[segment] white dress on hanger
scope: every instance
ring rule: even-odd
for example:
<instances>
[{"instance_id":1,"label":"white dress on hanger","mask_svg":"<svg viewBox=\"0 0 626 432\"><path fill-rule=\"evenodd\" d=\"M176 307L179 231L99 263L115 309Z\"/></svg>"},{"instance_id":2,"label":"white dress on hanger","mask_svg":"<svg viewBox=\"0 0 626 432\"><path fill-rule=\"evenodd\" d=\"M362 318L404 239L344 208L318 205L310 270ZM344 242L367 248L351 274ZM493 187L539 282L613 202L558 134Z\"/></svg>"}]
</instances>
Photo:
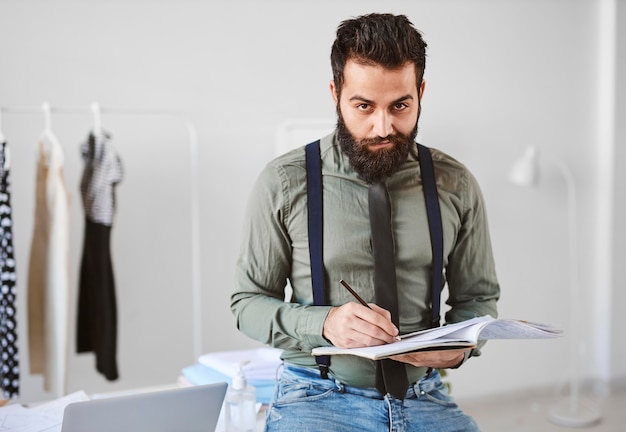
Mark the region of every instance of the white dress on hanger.
<instances>
[{"instance_id":1,"label":"white dress on hanger","mask_svg":"<svg viewBox=\"0 0 626 432\"><path fill-rule=\"evenodd\" d=\"M44 374L44 389L59 397L65 394L68 351L69 277L69 195L65 185L63 166L64 162L63 151L57 139L51 131L47 129L38 140L38 152L35 212L35 220L30 255L28 282L29 344L30 370L32 374Z\"/></svg>"}]
</instances>

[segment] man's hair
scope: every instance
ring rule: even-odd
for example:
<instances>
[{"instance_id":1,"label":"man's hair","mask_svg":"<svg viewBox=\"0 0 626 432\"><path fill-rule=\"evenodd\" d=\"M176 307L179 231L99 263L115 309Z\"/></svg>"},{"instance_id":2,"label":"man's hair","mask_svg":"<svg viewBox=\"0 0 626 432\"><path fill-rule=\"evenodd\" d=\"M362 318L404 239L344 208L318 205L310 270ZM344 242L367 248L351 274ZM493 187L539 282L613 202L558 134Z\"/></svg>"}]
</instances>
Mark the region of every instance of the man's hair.
<instances>
[{"instance_id":1,"label":"man's hair","mask_svg":"<svg viewBox=\"0 0 626 432\"><path fill-rule=\"evenodd\" d=\"M399 68L409 61L415 64L418 90L423 77L425 66L426 49L427 45L422 36L405 15L379 14L368 14L341 22L337 30L337 34L331 50L331 63L336 91L340 93L344 82L343 73L346 62L351 59L364 64L379 65L389 69Z\"/></svg>"}]
</instances>

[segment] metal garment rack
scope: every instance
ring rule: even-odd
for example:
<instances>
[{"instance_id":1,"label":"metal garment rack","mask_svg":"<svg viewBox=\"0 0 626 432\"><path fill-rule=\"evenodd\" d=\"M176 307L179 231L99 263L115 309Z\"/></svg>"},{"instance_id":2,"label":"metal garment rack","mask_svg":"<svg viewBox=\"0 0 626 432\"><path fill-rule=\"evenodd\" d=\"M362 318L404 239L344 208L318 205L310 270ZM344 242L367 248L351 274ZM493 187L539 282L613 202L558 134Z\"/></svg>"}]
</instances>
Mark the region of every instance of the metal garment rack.
<instances>
[{"instance_id":1,"label":"metal garment rack","mask_svg":"<svg viewBox=\"0 0 626 432\"><path fill-rule=\"evenodd\" d=\"M190 155L191 193L191 227L192 279L191 289L192 299L192 349L193 347L194 363L202 353L201 287L200 262L200 248L199 199L198 156L198 137L197 130L193 122L181 113L167 110L149 109L126 109L101 107L95 102L89 107L69 107L51 106L48 102L44 102L41 107L16 107L0 106L0 114L40 114L44 115L44 125L47 131L51 129L51 118L53 114L74 115L92 114L95 132L101 129L101 114L118 115L168 117L177 119L183 123L187 131ZM0 115L0 137L2 137L2 116Z\"/></svg>"}]
</instances>

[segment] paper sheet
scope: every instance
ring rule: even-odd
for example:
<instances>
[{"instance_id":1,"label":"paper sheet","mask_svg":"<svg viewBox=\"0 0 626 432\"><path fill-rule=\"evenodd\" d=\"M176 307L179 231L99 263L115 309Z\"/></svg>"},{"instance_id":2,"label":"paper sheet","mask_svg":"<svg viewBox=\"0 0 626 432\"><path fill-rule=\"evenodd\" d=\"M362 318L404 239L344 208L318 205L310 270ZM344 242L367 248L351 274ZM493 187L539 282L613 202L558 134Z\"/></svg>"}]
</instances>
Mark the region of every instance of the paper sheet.
<instances>
[{"instance_id":1,"label":"paper sheet","mask_svg":"<svg viewBox=\"0 0 626 432\"><path fill-rule=\"evenodd\" d=\"M14 404L6 406L0 408L0 431L5 432L60 432L61 430L64 409L70 403L82 401L89 399L84 391L79 391L63 397L28 408L18 404Z\"/></svg>"}]
</instances>

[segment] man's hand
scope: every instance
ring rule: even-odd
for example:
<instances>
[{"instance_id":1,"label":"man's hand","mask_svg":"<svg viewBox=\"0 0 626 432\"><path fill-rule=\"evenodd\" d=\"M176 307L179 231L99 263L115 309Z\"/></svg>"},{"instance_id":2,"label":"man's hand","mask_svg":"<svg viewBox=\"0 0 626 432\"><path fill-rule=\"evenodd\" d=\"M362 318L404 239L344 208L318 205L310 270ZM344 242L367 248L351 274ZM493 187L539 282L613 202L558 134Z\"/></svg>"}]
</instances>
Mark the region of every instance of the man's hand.
<instances>
[{"instance_id":1,"label":"man's hand","mask_svg":"<svg viewBox=\"0 0 626 432\"><path fill-rule=\"evenodd\" d=\"M465 349L444 350L438 351L428 351L405 354L398 355L391 357L394 360L411 364L417 367L431 367L435 369L454 368L460 365L464 358L464 353L471 348L467 348Z\"/></svg>"},{"instance_id":2,"label":"man's hand","mask_svg":"<svg viewBox=\"0 0 626 432\"><path fill-rule=\"evenodd\" d=\"M331 309L324 323L322 335L337 347L346 348L380 345L395 341L399 331L392 322L390 313L374 304L369 304L369 308L354 302L349 302L339 307L335 307Z\"/></svg>"}]
</instances>

